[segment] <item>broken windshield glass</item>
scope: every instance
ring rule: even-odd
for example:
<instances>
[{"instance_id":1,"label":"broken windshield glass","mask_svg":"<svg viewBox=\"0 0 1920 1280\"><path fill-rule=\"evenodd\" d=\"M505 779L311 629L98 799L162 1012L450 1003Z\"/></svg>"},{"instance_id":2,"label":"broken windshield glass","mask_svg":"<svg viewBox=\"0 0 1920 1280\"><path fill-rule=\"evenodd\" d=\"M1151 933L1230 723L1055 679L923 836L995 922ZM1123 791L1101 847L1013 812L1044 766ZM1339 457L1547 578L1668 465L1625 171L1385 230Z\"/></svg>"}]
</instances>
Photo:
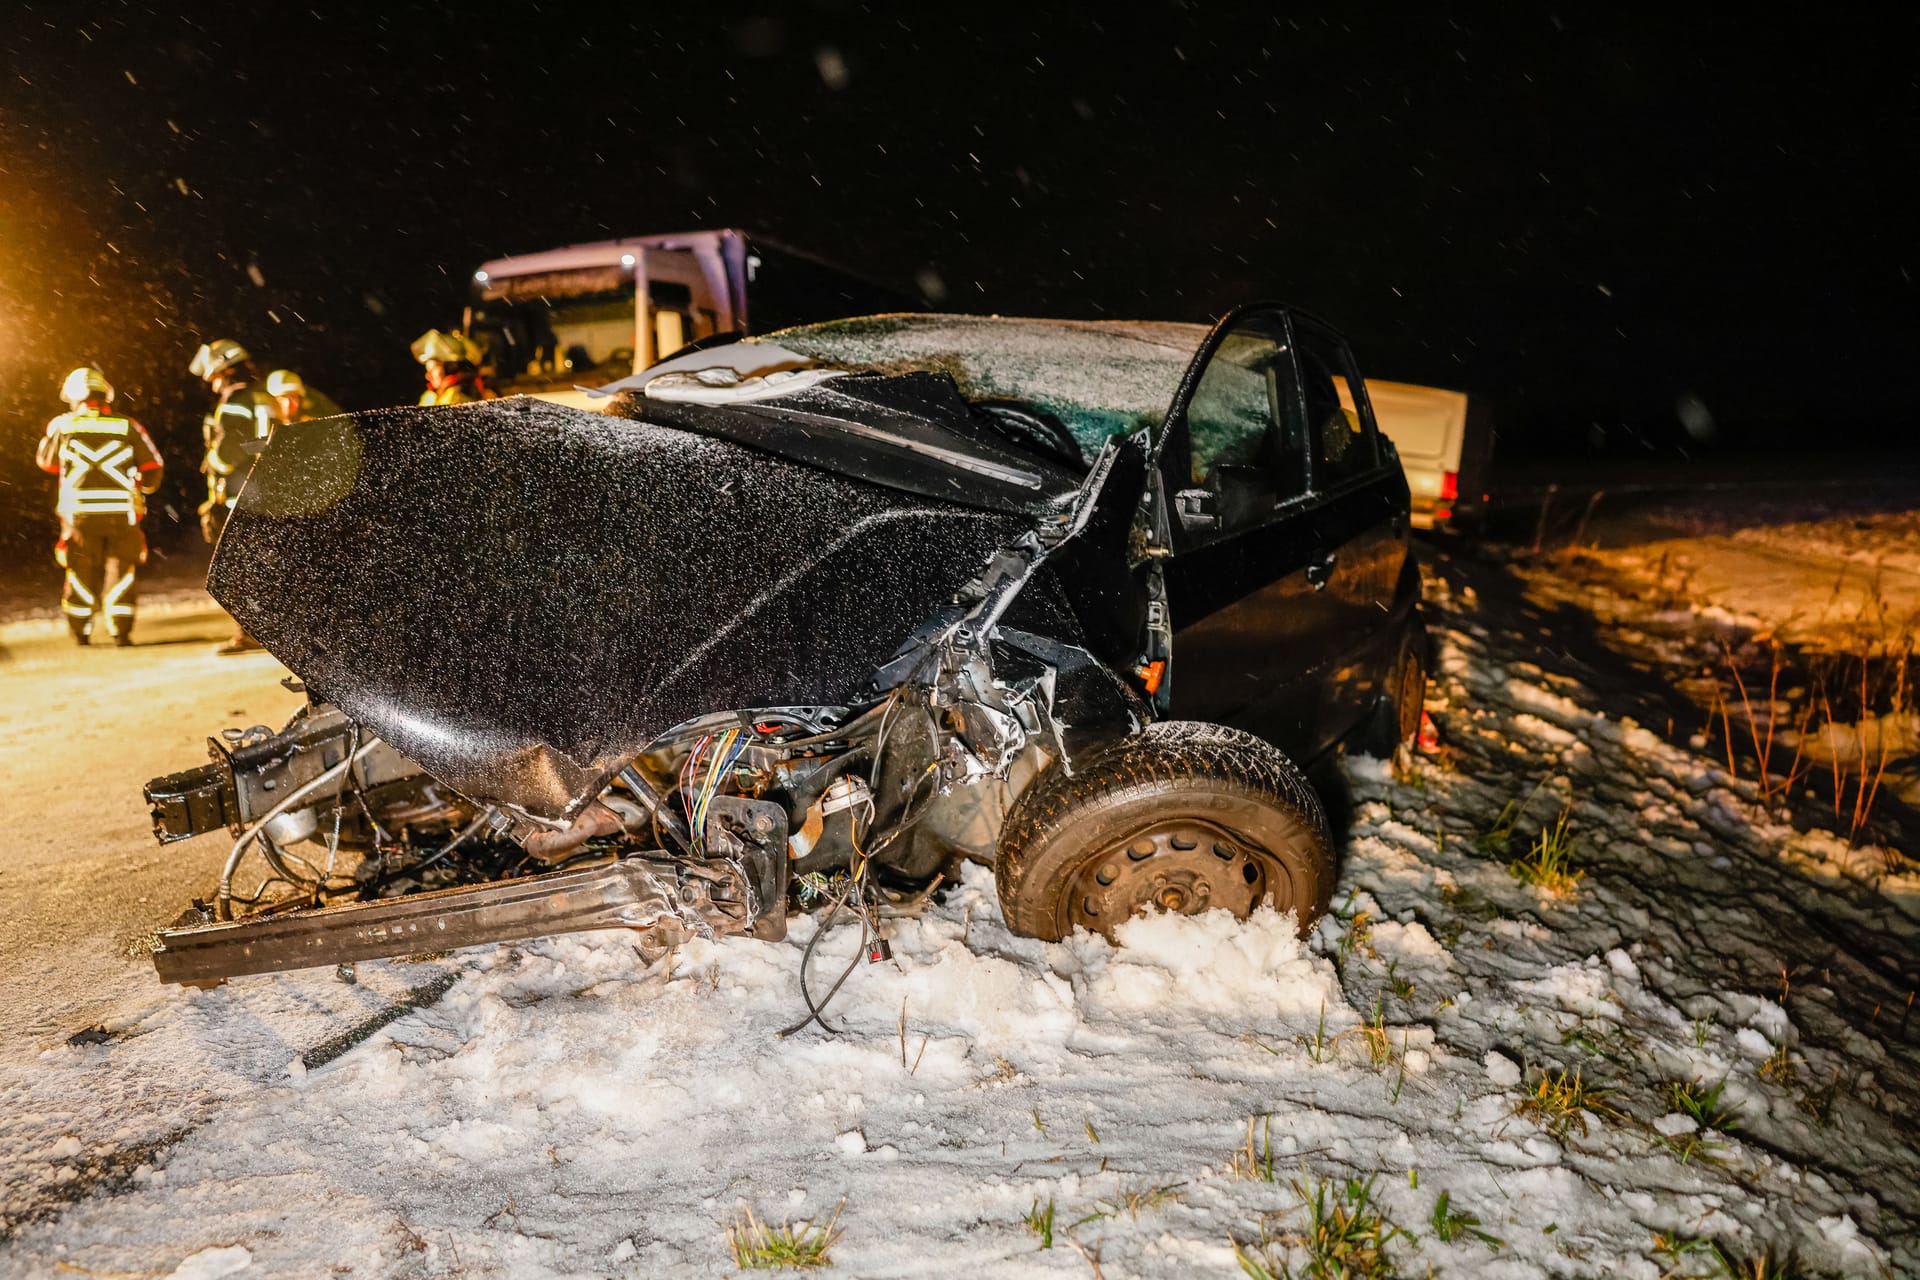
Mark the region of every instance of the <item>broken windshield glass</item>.
<instances>
[{"instance_id":1,"label":"broken windshield glass","mask_svg":"<svg viewBox=\"0 0 1920 1280\"><path fill-rule=\"evenodd\" d=\"M724 367L746 377L819 366L857 372L933 372L947 374L967 400L1017 400L1058 418L1088 458L1108 439L1162 422L1181 378L1207 331L1205 326L1154 322L1036 320L962 316L891 315L804 326L683 355L604 388L607 392L639 388L661 375Z\"/></svg>"}]
</instances>

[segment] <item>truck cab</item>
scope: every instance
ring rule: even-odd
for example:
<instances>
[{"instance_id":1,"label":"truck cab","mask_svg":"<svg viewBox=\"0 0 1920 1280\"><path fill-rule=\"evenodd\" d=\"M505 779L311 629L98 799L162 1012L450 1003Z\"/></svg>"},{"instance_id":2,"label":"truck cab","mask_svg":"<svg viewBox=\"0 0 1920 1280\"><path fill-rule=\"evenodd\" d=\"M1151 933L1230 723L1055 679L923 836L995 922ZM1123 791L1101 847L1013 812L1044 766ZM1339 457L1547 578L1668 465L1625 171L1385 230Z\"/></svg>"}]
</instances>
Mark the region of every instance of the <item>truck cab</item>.
<instances>
[{"instance_id":1,"label":"truck cab","mask_svg":"<svg viewBox=\"0 0 1920 1280\"><path fill-rule=\"evenodd\" d=\"M599 407L583 390L638 372L691 344L719 335L760 333L797 324L864 314L921 310L919 299L739 228L650 235L582 244L490 260L475 271L462 327L482 346L489 384L503 394L526 394L579 407Z\"/></svg>"}]
</instances>

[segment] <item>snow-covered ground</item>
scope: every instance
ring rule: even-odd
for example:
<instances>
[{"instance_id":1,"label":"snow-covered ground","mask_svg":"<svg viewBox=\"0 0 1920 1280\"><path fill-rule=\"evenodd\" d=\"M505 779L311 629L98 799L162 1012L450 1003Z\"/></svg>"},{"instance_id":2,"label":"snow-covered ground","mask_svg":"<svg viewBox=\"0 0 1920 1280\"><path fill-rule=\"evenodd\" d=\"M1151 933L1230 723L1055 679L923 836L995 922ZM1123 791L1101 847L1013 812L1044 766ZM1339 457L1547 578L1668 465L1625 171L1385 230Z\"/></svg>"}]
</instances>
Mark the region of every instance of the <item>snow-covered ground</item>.
<instances>
[{"instance_id":1,"label":"snow-covered ground","mask_svg":"<svg viewBox=\"0 0 1920 1280\"><path fill-rule=\"evenodd\" d=\"M1752 757L1759 742L1773 745L1775 775L1802 773L1822 794L1807 798L1798 784L1788 790L1847 816L1847 797L1835 804L1833 783L1854 791L1865 774L1879 811L1878 830L1913 855L1920 852L1920 580L1920 511L1846 514L1673 537L1617 548L1594 548L1519 559L1512 567L1533 607L1569 609L1593 621L1596 642L1645 671L1644 681L1663 683L1705 717L1704 735L1724 752L1729 731L1738 756Z\"/></svg>"},{"instance_id":2,"label":"snow-covered ground","mask_svg":"<svg viewBox=\"0 0 1920 1280\"><path fill-rule=\"evenodd\" d=\"M1690 612L1818 651L1848 653L1866 648L1895 649L1920 631L1920 510L1840 516L1819 520L1771 524L1638 543L1628 547L1585 550L1551 559L1546 570L1529 575L1537 592L1572 599L1614 625Z\"/></svg>"},{"instance_id":3,"label":"snow-covered ground","mask_svg":"<svg viewBox=\"0 0 1920 1280\"><path fill-rule=\"evenodd\" d=\"M618 932L471 951L417 965L362 965L355 987L319 973L240 981L210 992L143 987L98 1043L57 1043L0 1065L8 1121L0 1165L9 1205L74 1199L60 1216L21 1225L0 1254L0 1272L48 1273L656 1276L733 1273L725 1232L745 1208L774 1223L839 1215L834 1269L855 1276L1234 1275L1236 1249L1301 1266L1302 1188L1365 1178L1392 1226L1390 1275L1716 1275L1698 1240L1715 1239L1732 1260L1796 1255L1802 1272L1885 1277L1920 1272L1915 989L1920 880L1877 852L1779 823L1712 756L1600 713L1590 688L1540 669L1468 593L1434 581L1430 613L1439 666L1429 703L1443 748L1402 768L1359 759L1347 768L1351 814L1334 914L1304 943L1280 917L1136 920L1118 950L1095 938L1050 945L1010 937L980 868L919 917L895 922L892 962L858 967L828 1015L842 1034L776 1035L798 1012L797 971L814 922L797 919L786 943L694 943L650 969ZM1515 879L1506 864L1566 811L1580 880L1562 897ZM823 940L816 973L836 974L857 939L851 931ZM1487 847L1510 801L1523 811L1504 856ZM1588 1108L1558 1115L1550 1105L1577 1071ZM1717 1130L1680 1113L1671 1086L1700 1099ZM348 1050L302 1038L346 1022ZM1440 1194L1472 1230L1435 1227ZM1022 1219L1052 1206L1052 1247Z\"/></svg>"}]
</instances>

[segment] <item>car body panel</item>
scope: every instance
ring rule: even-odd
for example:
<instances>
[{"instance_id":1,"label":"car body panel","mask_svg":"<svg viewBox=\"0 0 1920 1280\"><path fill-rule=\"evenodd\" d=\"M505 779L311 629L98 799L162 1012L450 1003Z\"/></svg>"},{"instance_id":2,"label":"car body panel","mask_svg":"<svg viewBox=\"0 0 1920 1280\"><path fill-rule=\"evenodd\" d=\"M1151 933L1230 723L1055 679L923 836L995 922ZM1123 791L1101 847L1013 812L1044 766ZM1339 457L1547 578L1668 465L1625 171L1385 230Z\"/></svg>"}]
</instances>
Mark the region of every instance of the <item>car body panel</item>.
<instances>
[{"instance_id":1,"label":"car body panel","mask_svg":"<svg viewBox=\"0 0 1920 1280\"><path fill-rule=\"evenodd\" d=\"M1326 667L1337 654L1329 638L1337 618L1330 596L1315 590L1305 576L1317 544L1305 524L1312 513L1303 505L1268 524L1175 556L1167 566L1167 597L1175 625L1171 671L1171 718L1221 723L1244 728L1297 754L1312 745Z\"/></svg>"}]
</instances>

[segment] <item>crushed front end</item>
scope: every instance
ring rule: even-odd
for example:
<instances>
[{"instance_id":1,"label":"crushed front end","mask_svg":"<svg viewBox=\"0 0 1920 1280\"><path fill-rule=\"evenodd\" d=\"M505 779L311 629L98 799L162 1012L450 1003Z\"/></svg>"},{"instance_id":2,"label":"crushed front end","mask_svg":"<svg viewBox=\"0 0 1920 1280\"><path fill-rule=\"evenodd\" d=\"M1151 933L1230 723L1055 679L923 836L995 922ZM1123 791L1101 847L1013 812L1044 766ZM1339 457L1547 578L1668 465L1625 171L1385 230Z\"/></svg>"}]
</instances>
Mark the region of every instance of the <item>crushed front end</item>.
<instances>
[{"instance_id":1,"label":"crushed front end","mask_svg":"<svg viewBox=\"0 0 1920 1280\"><path fill-rule=\"evenodd\" d=\"M1134 678L1150 591L1127 557L1147 467L1143 449L1115 443L1082 475L1029 494L949 502L677 429L522 402L346 416L281 435L260 461L214 563L211 589L312 691L313 704L277 735L256 729L214 745L211 764L148 784L156 834L163 842L224 828L234 836L214 899L162 935L154 960L163 980L191 982L589 929L631 927L651 953L693 936L783 936L790 905L850 912L877 935L887 900L911 899L957 858L986 856L1011 795L1041 767L1142 727L1154 714Z\"/></svg>"}]
</instances>

